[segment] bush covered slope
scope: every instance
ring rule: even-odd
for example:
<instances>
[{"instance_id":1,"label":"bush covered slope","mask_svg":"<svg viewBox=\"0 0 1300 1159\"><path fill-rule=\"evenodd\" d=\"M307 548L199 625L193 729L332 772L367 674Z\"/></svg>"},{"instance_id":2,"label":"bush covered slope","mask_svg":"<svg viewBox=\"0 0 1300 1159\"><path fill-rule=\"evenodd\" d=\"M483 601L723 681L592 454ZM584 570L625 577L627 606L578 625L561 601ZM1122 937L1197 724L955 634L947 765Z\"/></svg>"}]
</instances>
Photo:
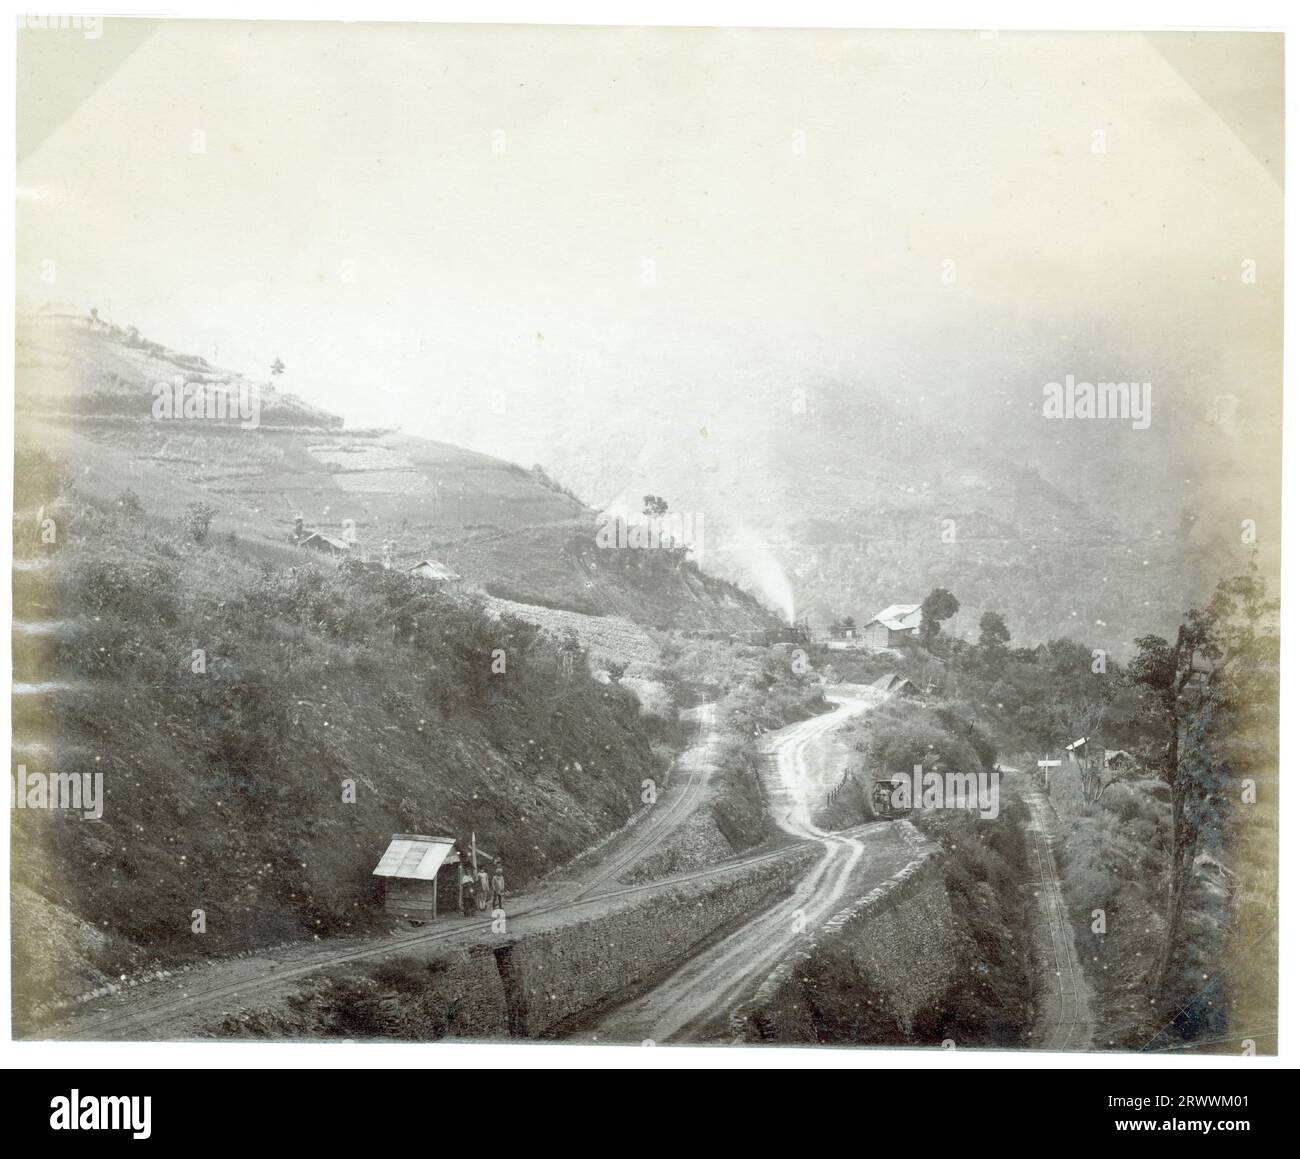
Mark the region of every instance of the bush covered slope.
<instances>
[{"instance_id":1,"label":"bush covered slope","mask_svg":"<svg viewBox=\"0 0 1300 1159\"><path fill-rule=\"evenodd\" d=\"M346 564L289 568L251 558L226 536L195 541L179 522L154 518L131 499L55 499L56 471L25 498L57 517L58 543L34 551L35 565L14 572L17 617L41 630L15 634L15 681L40 684L15 697L15 757L32 773L103 773L105 808L100 821L61 811L14 811L15 882L106 934L85 950L101 970L116 971L138 960L137 946L162 960L217 953L307 933L337 933L376 925L379 891L371 872L393 831L418 831L469 838L504 857L514 887L621 825L638 805L641 779L660 775L667 760L631 694L590 678L585 657L517 619L490 617L473 598L449 596L401 573ZM41 937L15 939L34 959L19 963L19 985L32 984ZM19 510L17 555L30 551L29 512ZM206 912L206 934L191 933L193 910Z\"/></svg>"}]
</instances>

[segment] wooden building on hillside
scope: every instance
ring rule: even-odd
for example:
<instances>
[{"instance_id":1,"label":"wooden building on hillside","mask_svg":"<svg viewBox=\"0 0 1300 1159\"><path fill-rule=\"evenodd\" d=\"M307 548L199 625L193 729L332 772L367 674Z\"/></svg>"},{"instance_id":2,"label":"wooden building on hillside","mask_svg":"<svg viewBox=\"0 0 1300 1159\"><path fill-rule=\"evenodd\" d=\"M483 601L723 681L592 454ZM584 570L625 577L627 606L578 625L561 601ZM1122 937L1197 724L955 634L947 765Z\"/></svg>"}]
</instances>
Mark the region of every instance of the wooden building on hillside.
<instances>
[{"instance_id":1,"label":"wooden building on hillside","mask_svg":"<svg viewBox=\"0 0 1300 1159\"><path fill-rule=\"evenodd\" d=\"M919 634L921 619L921 604L893 604L880 612L857 633L863 647L878 649L897 647Z\"/></svg>"},{"instance_id":2,"label":"wooden building on hillside","mask_svg":"<svg viewBox=\"0 0 1300 1159\"><path fill-rule=\"evenodd\" d=\"M438 913L439 872L445 867L450 867L445 876L457 892L460 884L459 870L460 858L453 838L410 834L395 834L372 875L385 878L385 913L420 921L432 921Z\"/></svg>"}]
</instances>

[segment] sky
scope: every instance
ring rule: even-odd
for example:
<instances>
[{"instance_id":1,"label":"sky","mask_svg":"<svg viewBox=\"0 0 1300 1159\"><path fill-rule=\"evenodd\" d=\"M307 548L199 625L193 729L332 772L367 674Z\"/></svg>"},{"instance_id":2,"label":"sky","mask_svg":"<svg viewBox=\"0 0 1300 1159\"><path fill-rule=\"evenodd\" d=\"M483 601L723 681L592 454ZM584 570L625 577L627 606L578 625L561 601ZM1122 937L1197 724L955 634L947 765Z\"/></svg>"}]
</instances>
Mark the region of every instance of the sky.
<instances>
[{"instance_id":1,"label":"sky","mask_svg":"<svg viewBox=\"0 0 1300 1159\"><path fill-rule=\"evenodd\" d=\"M1172 352L1212 334L1215 368L1268 400L1280 396L1281 224L1281 37L1265 35L667 30L108 20L97 40L71 29L19 31L18 293L21 302L66 302L256 377L278 356L288 368L282 385L360 425L388 425L522 461L545 463L560 440L599 438L609 409L665 391L678 401L646 418L656 437L746 402L765 374L898 372L930 325L979 335L986 360L1001 326L1012 363L1017 322L1066 331L1077 319L1139 335L1115 376L1167 363ZM956 380L966 371L961 348L935 349L926 373ZM1256 281L1242 282L1242 262L1255 262Z\"/></svg>"}]
</instances>

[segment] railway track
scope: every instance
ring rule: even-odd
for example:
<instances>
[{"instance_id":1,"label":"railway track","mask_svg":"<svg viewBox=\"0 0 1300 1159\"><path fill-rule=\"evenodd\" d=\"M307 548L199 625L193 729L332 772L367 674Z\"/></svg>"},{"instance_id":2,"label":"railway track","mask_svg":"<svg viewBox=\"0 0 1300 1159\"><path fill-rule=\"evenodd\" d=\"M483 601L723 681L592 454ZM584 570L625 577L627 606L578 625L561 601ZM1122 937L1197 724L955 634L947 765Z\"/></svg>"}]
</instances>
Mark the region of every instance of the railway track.
<instances>
[{"instance_id":1,"label":"railway track","mask_svg":"<svg viewBox=\"0 0 1300 1159\"><path fill-rule=\"evenodd\" d=\"M309 963L278 970L271 976L216 985L140 1009L121 1012L108 1012L98 1020L92 1010L77 1019L76 1033L50 1035L83 1040L108 1039L126 1036L160 1022L196 1011L207 1005L229 998L249 999L281 987L285 982L304 978L334 966L401 953L458 938L463 935L490 930L492 918L477 919L383 943L314 957ZM664 879L602 891L578 900L570 897L530 907L507 915L509 921L541 917L569 910L576 911L599 902L662 889L748 868L761 863L790 855L797 844Z\"/></svg>"},{"instance_id":2,"label":"railway track","mask_svg":"<svg viewBox=\"0 0 1300 1159\"><path fill-rule=\"evenodd\" d=\"M1083 978L1075 956L1072 930L1062 896L1053 853L1046 836L1048 831L1045 804L1040 794L1035 793L1026 797L1033 814L1034 847L1050 936L1053 963L1057 982L1055 1018L1040 1045L1040 1049L1060 1051L1087 1049L1088 1030Z\"/></svg>"},{"instance_id":3,"label":"railway track","mask_svg":"<svg viewBox=\"0 0 1300 1159\"><path fill-rule=\"evenodd\" d=\"M816 842L824 854L796 886L794 893L744 925L740 941L728 938L685 964L681 978L674 974L686 997L660 1041L680 1040L715 1024L742 997L745 989L773 968L799 930L822 920L838 901L865 848L856 837L818 831L801 808L783 809L776 820L792 839L786 846L658 880L634 885L617 885L617 876L650 851L696 808L706 791L710 769L707 737L713 727L713 705L704 703L696 708L700 725L697 743L701 748L680 791L632 843L576 890L507 914L510 923L570 912L576 914L602 903L747 869ZM187 992L145 1005L148 996L140 994L134 1007L121 1010L87 1010L52 1032L52 1036L87 1040L164 1037L151 1029L204 1012L215 1018L228 1000L242 1005L294 982L334 967L473 939L491 930L491 917L458 921L445 927L319 954L295 964L272 967L268 973L193 989L195 978L186 978ZM785 762L785 776L797 779L804 775L807 748L844 717L841 712L798 724L782 741L778 760Z\"/></svg>"},{"instance_id":4,"label":"railway track","mask_svg":"<svg viewBox=\"0 0 1300 1159\"><path fill-rule=\"evenodd\" d=\"M793 845L650 882L628 886L617 886L616 879L630 866L643 857L695 809L705 794L711 768L709 755L716 738L713 733L716 709L702 700L695 710L699 726L684 784L662 811L653 815L631 844L572 893L507 914L508 922L577 910L597 903L703 879L721 873L739 871L789 854ZM248 999L332 967L418 949L490 931L494 919L485 916L394 940L313 956L309 962L274 970L270 976L216 984L153 1004L116 1012L87 1010L67 1023L75 1032L65 1037L92 1038L128 1037L173 1018L182 1017L227 999Z\"/></svg>"},{"instance_id":5,"label":"railway track","mask_svg":"<svg viewBox=\"0 0 1300 1159\"><path fill-rule=\"evenodd\" d=\"M716 705L702 700L695 710L699 727L695 743L680 763L690 760L684 786L663 809L652 813L641 834L626 848L569 897L572 902L590 897L610 880L615 880L627 869L640 860L674 828L688 817L703 800L712 767L709 759L718 739L713 731L716 716Z\"/></svg>"}]
</instances>

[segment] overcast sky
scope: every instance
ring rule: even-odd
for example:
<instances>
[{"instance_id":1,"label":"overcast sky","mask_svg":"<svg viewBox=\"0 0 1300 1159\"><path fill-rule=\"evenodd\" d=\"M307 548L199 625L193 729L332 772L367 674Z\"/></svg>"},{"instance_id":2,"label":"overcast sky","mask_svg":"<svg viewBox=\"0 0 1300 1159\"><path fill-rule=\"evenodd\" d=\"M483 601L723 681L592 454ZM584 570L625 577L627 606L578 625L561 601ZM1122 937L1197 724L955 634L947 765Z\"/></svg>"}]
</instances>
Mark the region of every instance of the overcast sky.
<instances>
[{"instance_id":1,"label":"overcast sky","mask_svg":"<svg viewBox=\"0 0 1300 1159\"><path fill-rule=\"evenodd\" d=\"M1161 341L1216 331L1230 372L1276 391L1281 268L1281 37L1153 38L1132 34L631 30L108 21L98 41L72 30L19 32L19 299L96 305L109 319L260 377L276 355L288 365L285 386L357 423L384 423L526 461L547 461L548 409L581 410L597 432L599 408L630 387L688 386L716 402L742 397L754 364L832 368L891 360L891 336L938 318L1113 319ZM1247 290L1238 276L1243 259L1257 260L1259 281ZM44 260L54 260L57 282L40 280ZM956 284L941 279L944 261L955 262Z\"/></svg>"}]
</instances>

